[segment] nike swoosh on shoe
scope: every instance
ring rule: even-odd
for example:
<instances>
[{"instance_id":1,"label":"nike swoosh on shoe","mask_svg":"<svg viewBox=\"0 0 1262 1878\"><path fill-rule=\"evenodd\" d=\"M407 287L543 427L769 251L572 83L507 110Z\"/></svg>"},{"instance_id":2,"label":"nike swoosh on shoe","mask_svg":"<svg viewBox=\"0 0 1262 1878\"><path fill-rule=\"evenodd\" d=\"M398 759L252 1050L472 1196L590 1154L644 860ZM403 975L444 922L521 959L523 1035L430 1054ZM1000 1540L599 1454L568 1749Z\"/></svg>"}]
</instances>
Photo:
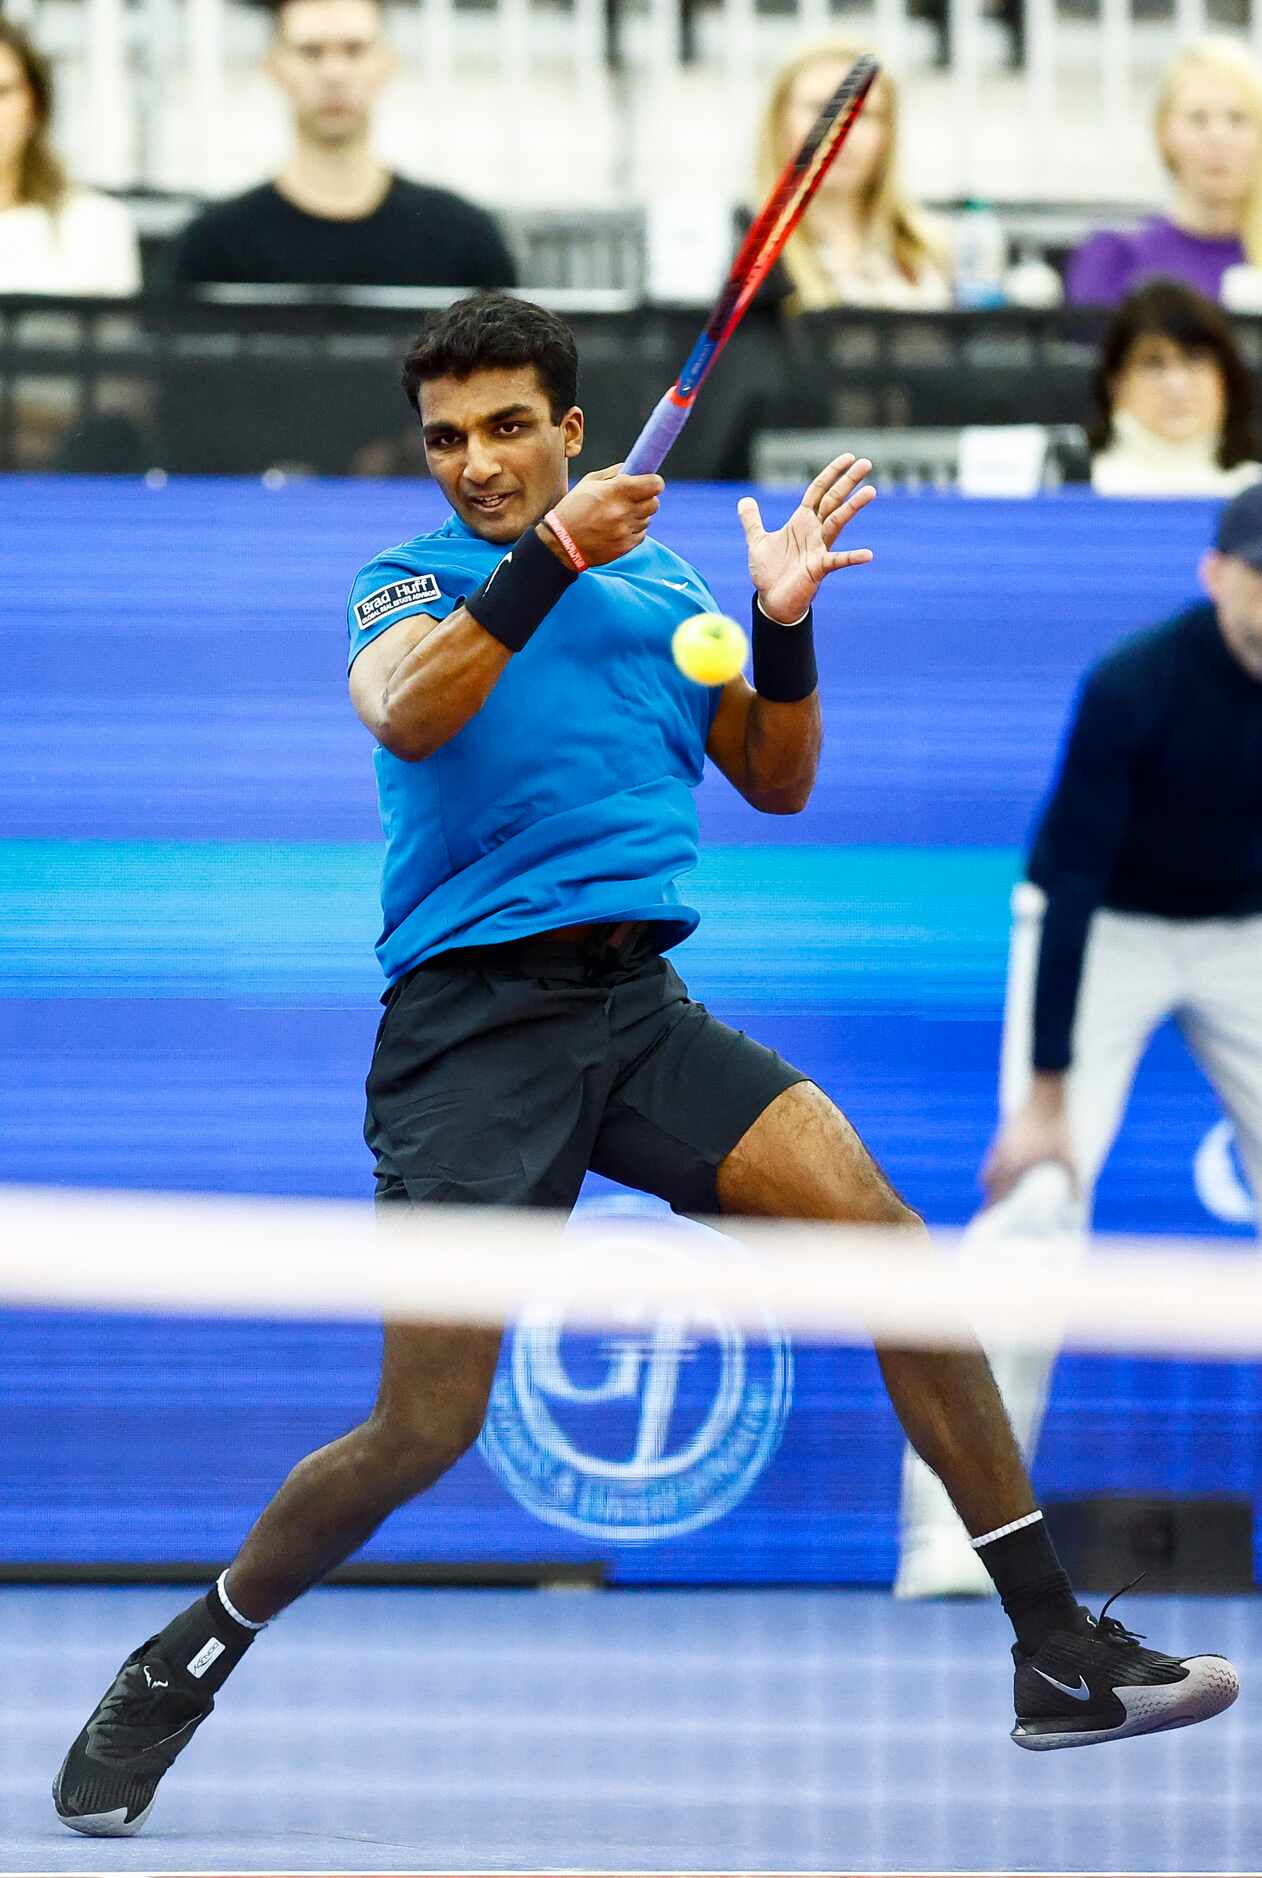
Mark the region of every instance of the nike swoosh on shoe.
<instances>
[{"instance_id":1,"label":"nike swoosh on shoe","mask_svg":"<svg viewBox=\"0 0 1262 1878\"><path fill-rule=\"evenodd\" d=\"M1083 1677L1079 1676L1079 1684L1076 1688L1060 1681L1045 1671L1035 1668L1034 1673L1066 1696L1079 1702L1090 1701L1091 1691Z\"/></svg>"}]
</instances>

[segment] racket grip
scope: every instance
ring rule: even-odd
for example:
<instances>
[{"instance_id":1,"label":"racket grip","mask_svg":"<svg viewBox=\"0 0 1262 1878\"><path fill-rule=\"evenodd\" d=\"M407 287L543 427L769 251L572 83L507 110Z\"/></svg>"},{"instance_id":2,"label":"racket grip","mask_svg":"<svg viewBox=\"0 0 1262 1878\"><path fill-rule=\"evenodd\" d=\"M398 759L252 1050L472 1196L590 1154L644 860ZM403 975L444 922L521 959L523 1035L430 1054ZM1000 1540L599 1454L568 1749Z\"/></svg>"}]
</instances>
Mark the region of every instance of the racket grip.
<instances>
[{"instance_id":1,"label":"racket grip","mask_svg":"<svg viewBox=\"0 0 1262 1878\"><path fill-rule=\"evenodd\" d=\"M673 386L661 399L651 414L631 448L624 463L624 473L631 475L650 473L658 469L685 425L691 413L693 399L680 400Z\"/></svg>"}]
</instances>

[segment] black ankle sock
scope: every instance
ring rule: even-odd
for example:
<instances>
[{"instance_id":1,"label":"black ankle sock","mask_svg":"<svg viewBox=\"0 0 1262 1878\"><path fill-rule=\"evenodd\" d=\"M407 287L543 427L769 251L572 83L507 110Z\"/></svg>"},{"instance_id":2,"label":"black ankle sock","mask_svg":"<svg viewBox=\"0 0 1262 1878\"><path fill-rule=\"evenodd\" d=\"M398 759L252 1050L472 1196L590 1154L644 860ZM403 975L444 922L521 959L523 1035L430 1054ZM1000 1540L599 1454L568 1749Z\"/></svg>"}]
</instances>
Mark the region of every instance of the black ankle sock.
<instances>
[{"instance_id":1,"label":"black ankle sock","mask_svg":"<svg viewBox=\"0 0 1262 1878\"><path fill-rule=\"evenodd\" d=\"M207 1695L215 1695L260 1632L242 1624L226 1610L215 1585L208 1592L170 1622L156 1638L154 1647L164 1659L193 1678Z\"/></svg>"},{"instance_id":2,"label":"black ankle sock","mask_svg":"<svg viewBox=\"0 0 1262 1878\"><path fill-rule=\"evenodd\" d=\"M989 1572L1016 1633L1018 1646L1031 1655L1054 1630L1074 1627L1079 1609L1067 1576L1062 1570L1042 1516L977 1548L979 1558Z\"/></svg>"}]
</instances>

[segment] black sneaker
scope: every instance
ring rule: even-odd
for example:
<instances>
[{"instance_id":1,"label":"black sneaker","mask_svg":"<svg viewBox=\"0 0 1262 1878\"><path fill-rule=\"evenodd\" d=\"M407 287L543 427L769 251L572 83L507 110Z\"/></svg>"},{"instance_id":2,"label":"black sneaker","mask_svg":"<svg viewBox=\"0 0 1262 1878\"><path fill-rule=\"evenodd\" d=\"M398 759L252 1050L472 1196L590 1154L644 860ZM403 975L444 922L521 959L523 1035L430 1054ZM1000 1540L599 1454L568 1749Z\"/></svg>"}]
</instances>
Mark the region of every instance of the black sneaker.
<instances>
[{"instance_id":1,"label":"black sneaker","mask_svg":"<svg viewBox=\"0 0 1262 1878\"><path fill-rule=\"evenodd\" d=\"M158 1782L215 1704L191 1676L173 1667L155 1652L154 1637L129 1656L68 1753L52 1786L57 1815L68 1828L91 1836L129 1836L138 1833L151 1811Z\"/></svg>"},{"instance_id":2,"label":"black sneaker","mask_svg":"<svg viewBox=\"0 0 1262 1878\"><path fill-rule=\"evenodd\" d=\"M1037 1751L1074 1747L1186 1727L1217 1715L1235 1702L1240 1681L1232 1663L1221 1655L1201 1655L1178 1659L1142 1646L1141 1637L1107 1615L1111 1598L1097 1619L1080 1607L1078 1626L1052 1633L1032 1656L1014 1646L1016 1723L1011 1736L1019 1747Z\"/></svg>"}]
</instances>

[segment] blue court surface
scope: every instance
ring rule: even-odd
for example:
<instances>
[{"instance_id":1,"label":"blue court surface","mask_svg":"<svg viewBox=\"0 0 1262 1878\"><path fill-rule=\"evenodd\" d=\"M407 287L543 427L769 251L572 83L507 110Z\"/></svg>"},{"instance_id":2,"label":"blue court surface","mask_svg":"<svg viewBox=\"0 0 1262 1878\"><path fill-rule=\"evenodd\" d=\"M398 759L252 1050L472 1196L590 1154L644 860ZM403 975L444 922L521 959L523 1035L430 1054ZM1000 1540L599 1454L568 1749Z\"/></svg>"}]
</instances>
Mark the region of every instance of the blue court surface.
<instances>
[{"instance_id":1,"label":"blue court surface","mask_svg":"<svg viewBox=\"0 0 1262 1878\"><path fill-rule=\"evenodd\" d=\"M127 1841L84 1840L57 1825L47 1791L61 1754L124 1654L183 1604L185 1591L58 1589L0 1591L0 1635L6 1694L0 1729L0 1870L7 1872L924 1872L1243 1872L1262 1866L1259 1728L1251 1696L1262 1661L1262 1611L1252 1599L1130 1599L1123 1614L1167 1650L1224 1649L1242 1666L1245 1695L1232 1713L1193 1731L1043 1757L1012 1747L1007 1628L996 1605L901 1606L874 1591L316 1591L257 1644L164 1787L144 1835Z\"/></svg>"}]
</instances>

